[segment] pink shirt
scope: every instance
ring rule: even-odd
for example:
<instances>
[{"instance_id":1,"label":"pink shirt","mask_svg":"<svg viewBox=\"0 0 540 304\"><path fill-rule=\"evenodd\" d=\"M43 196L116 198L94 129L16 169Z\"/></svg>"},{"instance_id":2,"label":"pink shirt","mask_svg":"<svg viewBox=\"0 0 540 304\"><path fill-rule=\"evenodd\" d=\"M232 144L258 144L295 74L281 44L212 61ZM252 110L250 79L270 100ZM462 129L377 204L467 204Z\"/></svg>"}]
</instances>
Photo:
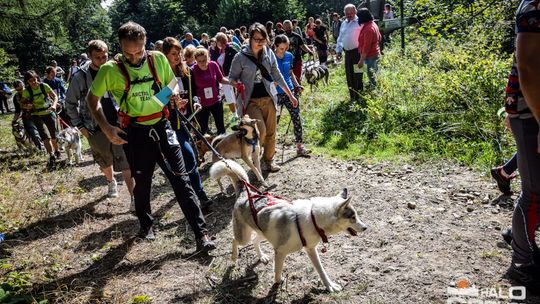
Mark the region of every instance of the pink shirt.
<instances>
[{"instance_id":1,"label":"pink shirt","mask_svg":"<svg viewBox=\"0 0 540 304\"><path fill-rule=\"evenodd\" d=\"M201 99L201 105L207 107L213 105L219 101L218 88L218 83L223 79L223 75L217 63L213 61L209 61L207 70L202 70L196 65L193 66L192 69L197 89L196 95Z\"/></svg>"},{"instance_id":2,"label":"pink shirt","mask_svg":"<svg viewBox=\"0 0 540 304\"><path fill-rule=\"evenodd\" d=\"M358 52L362 55L366 55L366 58L372 58L380 55L380 47L379 47L381 40L381 35L378 27L374 21L369 21L362 25L360 31L358 38Z\"/></svg>"}]
</instances>

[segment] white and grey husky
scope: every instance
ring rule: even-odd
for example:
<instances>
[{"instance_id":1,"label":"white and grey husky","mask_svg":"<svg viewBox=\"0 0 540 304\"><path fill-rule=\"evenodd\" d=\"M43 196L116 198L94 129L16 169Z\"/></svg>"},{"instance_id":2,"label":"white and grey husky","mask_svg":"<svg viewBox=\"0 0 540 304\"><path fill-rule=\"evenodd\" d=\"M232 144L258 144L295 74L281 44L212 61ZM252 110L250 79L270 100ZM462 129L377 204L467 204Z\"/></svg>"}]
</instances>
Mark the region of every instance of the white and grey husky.
<instances>
[{"instance_id":1,"label":"white and grey husky","mask_svg":"<svg viewBox=\"0 0 540 304\"><path fill-rule=\"evenodd\" d=\"M72 165L72 159L71 161L73 151L74 149L75 155L75 160L77 164L84 160L81 151L81 141L78 129L75 127L68 127L59 132L57 137L58 145L64 145L66 151L67 157L67 162Z\"/></svg>"},{"instance_id":2,"label":"white and grey husky","mask_svg":"<svg viewBox=\"0 0 540 304\"><path fill-rule=\"evenodd\" d=\"M336 196L328 197L318 197L289 201L276 197L269 198L265 196L262 200L253 190L244 188L237 199L234 207L232 216L234 235L231 260L237 262L239 245L246 245L250 242L253 230L257 234L253 241L256 254L263 263L267 263L270 259L260 248L261 241L268 240L274 248L274 275L275 283L281 283L283 266L287 255L300 250L304 248L321 279L329 292L341 291L341 286L331 280L323 268L318 254L317 247L320 241L327 242L327 236L333 235L343 231L347 231L354 236L368 228L361 222L352 204L352 200L346 189ZM233 166L227 166L218 162L209 170L212 178L236 174L229 169ZM266 199L272 201L267 205L261 206L259 202ZM238 171L238 167L234 166L234 171ZM233 180L233 184L239 180Z\"/></svg>"}]
</instances>

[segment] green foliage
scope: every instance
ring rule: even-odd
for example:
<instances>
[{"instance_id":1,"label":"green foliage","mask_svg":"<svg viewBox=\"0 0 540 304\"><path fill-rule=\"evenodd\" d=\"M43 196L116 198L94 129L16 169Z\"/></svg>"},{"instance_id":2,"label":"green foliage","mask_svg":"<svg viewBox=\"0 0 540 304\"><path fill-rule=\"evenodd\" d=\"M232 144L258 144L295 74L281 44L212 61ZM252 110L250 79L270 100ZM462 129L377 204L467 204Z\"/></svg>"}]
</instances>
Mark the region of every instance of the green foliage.
<instances>
[{"instance_id":1,"label":"green foliage","mask_svg":"<svg viewBox=\"0 0 540 304\"><path fill-rule=\"evenodd\" d=\"M112 27L116 30L124 23L131 20L140 24L146 29L148 41L155 41L170 36L176 36L183 31L187 29L186 25L193 22L193 20L186 23L186 19L190 20L183 9L181 1L171 0L143 0L139 1L117 0L113 4L109 11L112 23ZM115 41L118 38L114 37Z\"/></svg>"},{"instance_id":2,"label":"green foliage","mask_svg":"<svg viewBox=\"0 0 540 304\"><path fill-rule=\"evenodd\" d=\"M16 68L16 58L7 54L7 53L4 49L0 48L0 80L11 80L15 74Z\"/></svg>"},{"instance_id":3,"label":"green foliage","mask_svg":"<svg viewBox=\"0 0 540 304\"><path fill-rule=\"evenodd\" d=\"M18 63L21 70L34 69L39 72L43 71L46 65L53 59L57 60L60 65L67 66L70 58L83 52L88 41L92 39L103 39L107 41L111 31L110 23L104 9L100 5L100 0L51 0L47 1L25 0L20 0L11 3L1 12L0 25L7 30L0 33L0 46L18 59Z\"/></svg>"},{"instance_id":4,"label":"green foliage","mask_svg":"<svg viewBox=\"0 0 540 304\"><path fill-rule=\"evenodd\" d=\"M511 153L508 143L512 138L504 131L502 119L496 113L502 104L504 87L511 62L509 56L499 56L490 45L490 36L476 33L461 43L441 38L429 39L420 38L409 42L405 54L402 54L397 43L387 49L379 65L378 88L364 93L365 101L358 103L350 103L344 85L334 85L315 97L316 107L310 107L303 117L308 117L306 129L311 130L307 135L334 154L347 157L370 156L395 159L397 154L420 159L436 155L455 159L467 164L480 165L491 165L500 161ZM338 94L339 89L346 93ZM342 70L336 73L342 75Z\"/></svg>"},{"instance_id":5,"label":"green foliage","mask_svg":"<svg viewBox=\"0 0 540 304\"><path fill-rule=\"evenodd\" d=\"M499 48L504 47L505 52L512 52L513 28L513 18L519 1L489 0L454 0L450 1L430 0L418 0L416 1L408 1L407 9L411 12L406 12L421 20L421 25L418 30L422 35L461 39L468 37L471 32L490 32L491 37L490 44Z\"/></svg>"},{"instance_id":6,"label":"green foliage","mask_svg":"<svg viewBox=\"0 0 540 304\"><path fill-rule=\"evenodd\" d=\"M217 9L217 15L214 23L217 28L222 25L231 28L235 28L244 25L248 26L255 22L265 23L270 20L272 21L299 18L305 16L305 10L304 5L297 0L262 0L258 1L240 0L221 0Z\"/></svg>"},{"instance_id":7,"label":"green foliage","mask_svg":"<svg viewBox=\"0 0 540 304\"><path fill-rule=\"evenodd\" d=\"M145 295L137 295L139 296L135 296L131 301L130 304L149 304L153 303L153 298L149 296Z\"/></svg>"}]
</instances>

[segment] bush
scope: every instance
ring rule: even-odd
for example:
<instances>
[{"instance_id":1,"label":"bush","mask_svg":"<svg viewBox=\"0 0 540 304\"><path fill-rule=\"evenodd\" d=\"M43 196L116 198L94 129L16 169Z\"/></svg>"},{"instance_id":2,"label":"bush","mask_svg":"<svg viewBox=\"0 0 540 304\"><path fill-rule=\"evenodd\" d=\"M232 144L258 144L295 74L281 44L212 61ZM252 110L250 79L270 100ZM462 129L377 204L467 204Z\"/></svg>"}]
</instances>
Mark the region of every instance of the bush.
<instances>
[{"instance_id":1,"label":"bush","mask_svg":"<svg viewBox=\"0 0 540 304\"><path fill-rule=\"evenodd\" d=\"M462 43L442 38L425 39L420 37L407 43L406 52L402 54L397 41L386 49L379 65L378 88L364 93L364 102L354 103L349 102L342 68L334 72L332 77L340 79L316 96L311 96L318 107L309 107L302 116L306 119L306 129L312 131L307 134L310 139L331 150L333 154L350 157L361 156L394 157L399 154L421 159L435 155L452 158L470 165L491 165L500 162L514 150L508 145L511 137L504 129L502 118L497 115L497 110L502 107L504 89L511 62L509 55L500 55L488 45L489 38L477 32Z\"/></svg>"}]
</instances>

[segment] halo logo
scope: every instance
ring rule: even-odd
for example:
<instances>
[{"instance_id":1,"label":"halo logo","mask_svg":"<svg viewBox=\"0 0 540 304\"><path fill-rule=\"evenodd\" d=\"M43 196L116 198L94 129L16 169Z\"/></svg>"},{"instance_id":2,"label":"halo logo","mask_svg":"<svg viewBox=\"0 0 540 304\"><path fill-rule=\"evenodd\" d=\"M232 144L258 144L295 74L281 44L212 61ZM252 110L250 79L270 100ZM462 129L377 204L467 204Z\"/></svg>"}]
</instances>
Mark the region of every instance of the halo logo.
<instances>
[{"instance_id":1,"label":"halo logo","mask_svg":"<svg viewBox=\"0 0 540 304\"><path fill-rule=\"evenodd\" d=\"M523 286L514 286L506 288L500 286L484 288L477 288L466 276L460 276L453 280L449 285L446 292L448 297L447 304L506 304L506 303L510 304L517 303L516 301L522 301L526 299L526 288Z\"/></svg>"}]
</instances>

